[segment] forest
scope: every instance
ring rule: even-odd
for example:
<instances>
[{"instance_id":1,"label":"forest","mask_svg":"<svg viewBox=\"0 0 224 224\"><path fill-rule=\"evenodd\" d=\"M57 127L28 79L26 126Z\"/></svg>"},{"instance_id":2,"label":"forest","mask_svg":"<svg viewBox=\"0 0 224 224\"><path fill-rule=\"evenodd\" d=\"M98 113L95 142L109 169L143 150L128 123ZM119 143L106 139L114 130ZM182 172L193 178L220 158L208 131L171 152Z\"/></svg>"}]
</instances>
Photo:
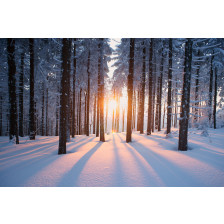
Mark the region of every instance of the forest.
<instances>
[{"instance_id":1,"label":"forest","mask_svg":"<svg viewBox=\"0 0 224 224\"><path fill-rule=\"evenodd\" d=\"M24 151L36 149L42 140L46 143L54 138L54 155L68 154L79 147L71 147L71 143L75 144L84 141L108 145L110 141L123 143L127 148L132 146L142 138L146 139L144 151L150 146L150 141L160 138L166 142L162 150L168 149L178 157L183 150L193 154L194 148L193 143L189 143L189 138L196 133L198 142L202 138L209 139L208 144L212 143L211 133L217 137L215 149L218 153L219 168L216 173L220 179L214 185L223 186L223 152L224 146L222 142L224 123L224 39L218 38L97 38L1 38L0 44L0 131L2 152L7 152L7 147L24 147L27 143L32 146ZM213 183L190 182L182 185L203 185L209 186ZM165 185L180 186L175 182L166 182ZM110 153L103 152L103 159L110 156ZM124 145L112 146L120 151ZM169 141L175 141L174 145L168 147ZM119 186L123 184L113 182L112 186ZM108 146L99 145L106 151ZM124 185L128 186L132 184L124 181ZM99 151L98 145L94 152ZM96 183L91 182L90 187ZM5 158L5 163L10 156ZM83 170L85 164L81 164ZM5 137L9 139L8 144Z\"/></svg>"}]
</instances>

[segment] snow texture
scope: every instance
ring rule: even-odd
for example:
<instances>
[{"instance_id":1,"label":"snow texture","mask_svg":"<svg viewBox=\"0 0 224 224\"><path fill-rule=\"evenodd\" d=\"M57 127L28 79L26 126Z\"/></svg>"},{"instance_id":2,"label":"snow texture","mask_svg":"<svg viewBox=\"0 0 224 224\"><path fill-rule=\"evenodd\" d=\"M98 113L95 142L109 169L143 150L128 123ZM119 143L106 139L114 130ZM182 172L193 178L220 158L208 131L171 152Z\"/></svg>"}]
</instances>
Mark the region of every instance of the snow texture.
<instances>
[{"instance_id":1,"label":"snow texture","mask_svg":"<svg viewBox=\"0 0 224 224\"><path fill-rule=\"evenodd\" d=\"M27 140L27 137L21 138L19 146L8 142L8 137L0 137L0 186L8 187L12 186L17 187L21 186L48 187L58 186L103 187L115 187L169 186L180 187L178 186L195 187L224 186L224 128L215 130L209 129L209 137L202 136L200 130L190 129L189 136L189 150L185 152L177 151L178 139L178 131L173 129L171 138L166 138L164 132L156 132L149 136L133 133L133 143L125 143L126 136L125 133L119 133L106 135L106 143L99 142L95 136L77 136L67 144L67 154L63 155L57 155L58 145L58 137L45 137L37 136L37 140L33 141Z\"/></svg>"}]
</instances>

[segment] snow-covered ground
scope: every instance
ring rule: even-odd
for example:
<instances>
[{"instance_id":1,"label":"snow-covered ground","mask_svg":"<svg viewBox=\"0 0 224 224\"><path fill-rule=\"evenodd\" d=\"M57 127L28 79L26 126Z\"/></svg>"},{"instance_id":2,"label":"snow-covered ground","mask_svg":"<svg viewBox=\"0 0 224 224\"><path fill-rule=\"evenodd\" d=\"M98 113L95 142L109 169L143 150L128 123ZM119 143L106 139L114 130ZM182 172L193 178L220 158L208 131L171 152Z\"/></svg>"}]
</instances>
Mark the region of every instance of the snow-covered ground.
<instances>
[{"instance_id":1,"label":"snow-covered ground","mask_svg":"<svg viewBox=\"0 0 224 224\"><path fill-rule=\"evenodd\" d=\"M224 186L224 128L215 130L209 129L209 137L204 137L200 135L201 131L190 129L189 136L189 142L190 150L183 152L177 151L178 138L178 131L174 130L171 138L166 138L164 132L156 132L149 136L133 133L133 142L128 144L125 141L125 133L111 134L106 136L106 142L102 143L93 135L89 137L83 136L77 136L67 144L67 155L57 155L58 145L58 137L45 137L37 136L37 140L33 141L27 140L27 137L20 140L20 144L16 145L8 142L8 137L0 137L0 186L89 186L161 186Z\"/></svg>"}]
</instances>

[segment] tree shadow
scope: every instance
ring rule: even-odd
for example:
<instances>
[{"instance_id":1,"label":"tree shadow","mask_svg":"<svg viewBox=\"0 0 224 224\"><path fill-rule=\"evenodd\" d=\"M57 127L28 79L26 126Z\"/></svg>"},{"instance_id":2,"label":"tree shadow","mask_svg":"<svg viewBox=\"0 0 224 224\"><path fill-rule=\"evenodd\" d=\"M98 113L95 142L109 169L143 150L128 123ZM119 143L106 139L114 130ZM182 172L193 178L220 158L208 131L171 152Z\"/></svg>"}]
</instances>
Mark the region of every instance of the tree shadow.
<instances>
[{"instance_id":1,"label":"tree shadow","mask_svg":"<svg viewBox=\"0 0 224 224\"><path fill-rule=\"evenodd\" d=\"M98 149L103 143L101 142L99 143L98 143L85 154L78 160L75 164L62 178L58 184L59 187L72 186L78 186L79 184L79 179L80 175L86 164L91 157Z\"/></svg>"}]
</instances>

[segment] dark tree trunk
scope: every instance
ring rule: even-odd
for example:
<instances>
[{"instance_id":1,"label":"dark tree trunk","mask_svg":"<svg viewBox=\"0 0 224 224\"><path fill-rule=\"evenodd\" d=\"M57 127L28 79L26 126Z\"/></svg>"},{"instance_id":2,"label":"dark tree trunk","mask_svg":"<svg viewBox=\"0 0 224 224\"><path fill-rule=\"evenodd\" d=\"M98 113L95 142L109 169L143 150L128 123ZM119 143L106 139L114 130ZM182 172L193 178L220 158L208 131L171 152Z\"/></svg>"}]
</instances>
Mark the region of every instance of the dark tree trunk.
<instances>
[{"instance_id":1,"label":"dark tree trunk","mask_svg":"<svg viewBox=\"0 0 224 224\"><path fill-rule=\"evenodd\" d=\"M143 43L143 56L142 63L143 63L142 67L142 71L140 92L140 115L139 126L140 134L143 134L144 132L144 112L145 96L145 87L146 71L145 54L146 50L144 40Z\"/></svg>"},{"instance_id":2,"label":"dark tree trunk","mask_svg":"<svg viewBox=\"0 0 224 224\"><path fill-rule=\"evenodd\" d=\"M131 137L132 131L131 127L132 121L132 109L133 91L133 87L134 63L134 56L135 40L136 39L132 38L130 40L130 49L129 66L128 83L127 87L128 95L128 102L127 119L127 126L126 137L126 141L127 143L132 141L132 135Z\"/></svg>"},{"instance_id":3,"label":"dark tree trunk","mask_svg":"<svg viewBox=\"0 0 224 224\"><path fill-rule=\"evenodd\" d=\"M151 126L152 128L152 132L154 132L154 128L155 112L155 99L156 87L155 83L156 85L156 51L154 54L154 64L153 69L154 67L153 71L154 75L153 76L153 85L154 83L153 88L153 94L152 99L153 97L152 101L153 103L152 110L152 122Z\"/></svg>"},{"instance_id":4,"label":"dark tree trunk","mask_svg":"<svg viewBox=\"0 0 224 224\"><path fill-rule=\"evenodd\" d=\"M89 50L88 59L87 68L88 80L88 84L87 89L88 87L87 92L87 113L86 117L87 115L86 126L86 135L89 136L89 113L90 97L90 52Z\"/></svg>"},{"instance_id":5,"label":"dark tree trunk","mask_svg":"<svg viewBox=\"0 0 224 224\"><path fill-rule=\"evenodd\" d=\"M104 123L104 68L103 51L103 45L104 39L102 38L100 38L100 105L99 103L100 109L100 141L105 142Z\"/></svg>"},{"instance_id":6,"label":"dark tree trunk","mask_svg":"<svg viewBox=\"0 0 224 224\"><path fill-rule=\"evenodd\" d=\"M16 80L15 76L16 72L15 55L15 39L8 39L7 42L8 62L8 80L9 100L9 108L10 113L9 118L9 139L11 140L15 138L16 142L16 144L19 144L18 130L17 111L16 91Z\"/></svg>"},{"instance_id":7,"label":"dark tree trunk","mask_svg":"<svg viewBox=\"0 0 224 224\"><path fill-rule=\"evenodd\" d=\"M19 83L19 136L23 137L24 136L23 129L23 112L24 114L23 109L23 96L24 80L24 53L22 53L21 56L20 72Z\"/></svg>"},{"instance_id":8,"label":"dark tree trunk","mask_svg":"<svg viewBox=\"0 0 224 224\"><path fill-rule=\"evenodd\" d=\"M79 135L83 134L82 133L82 121L81 117L82 113L81 115L81 110L82 96L82 88L80 89L79 100Z\"/></svg>"},{"instance_id":9,"label":"dark tree trunk","mask_svg":"<svg viewBox=\"0 0 224 224\"><path fill-rule=\"evenodd\" d=\"M75 137L76 129L75 112L75 103L76 105L75 96L76 98L75 94L75 90L76 76L76 44L77 38L74 38L74 57L73 64L74 68L73 77L73 101L72 116L72 138L74 138Z\"/></svg>"},{"instance_id":10,"label":"dark tree trunk","mask_svg":"<svg viewBox=\"0 0 224 224\"><path fill-rule=\"evenodd\" d=\"M148 99L148 116L147 131L147 135L151 135L151 133L152 125L151 127L152 121L152 92L153 82L152 78L153 78L152 74L153 70L152 66L153 50L153 38L151 38L151 40L149 50L149 91L148 96L149 94Z\"/></svg>"},{"instance_id":11,"label":"dark tree trunk","mask_svg":"<svg viewBox=\"0 0 224 224\"><path fill-rule=\"evenodd\" d=\"M87 94L86 93L84 94L85 98L85 110L84 123L84 134L87 135Z\"/></svg>"},{"instance_id":12,"label":"dark tree trunk","mask_svg":"<svg viewBox=\"0 0 224 224\"><path fill-rule=\"evenodd\" d=\"M45 106L45 102L44 98L45 100L44 92L45 88L44 87L44 81L42 84L42 111L41 126L41 135L44 136L44 118L45 110L44 112Z\"/></svg>"},{"instance_id":13,"label":"dark tree trunk","mask_svg":"<svg viewBox=\"0 0 224 224\"><path fill-rule=\"evenodd\" d=\"M115 130L114 119L114 110L113 108L112 121L112 132L116 131Z\"/></svg>"},{"instance_id":14,"label":"dark tree trunk","mask_svg":"<svg viewBox=\"0 0 224 224\"><path fill-rule=\"evenodd\" d=\"M215 67L215 82L214 97L214 102L213 117L214 125L214 129L216 129L216 113L217 99L217 67Z\"/></svg>"},{"instance_id":15,"label":"dark tree trunk","mask_svg":"<svg viewBox=\"0 0 224 224\"><path fill-rule=\"evenodd\" d=\"M180 120L179 135L179 139L178 150L182 151L186 151L188 148L188 123L189 117L190 97L190 92L191 76L191 72L192 52L192 40L189 38L188 37L185 47L185 56L184 69L183 88L182 96L181 109Z\"/></svg>"},{"instance_id":16,"label":"dark tree trunk","mask_svg":"<svg viewBox=\"0 0 224 224\"><path fill-rule=\"evenodd\" d=\"M170 38L169 41L169 61L168 78L168 88L167 105L167 133L168 135L171 131L171 124L172 108L172 98L171 100L172 96L171 97L172 89L172 38Z\"/></svg>"},{"instance_id":17,"label":"dark tree trunk","mask_svg":"<svg viewBox=\"0 0 224 224\"><path fill-rule=\"evenodd\" d=\"M30 60L30 101L29 118L29 134L30 140L35 140L35 134L36 136L35 129L35 116L34 99L34 39L30 38L29 41Z\"/></svg>"},{"instance_id":18,"label":"dark tree trunk","mask_svg":"<svg viewBox=\"0 0 224 224\"><path fill-rule=\"evenodd\" d=\"M211 127L212 110L212 101L213 85L213 64L214 56L212 56L211 59L210 74L209 90L209 99L208 103L209 109L209 116L208 114L209 118L209 123Z\"/></svg>"},{"instance_id":19,"label":"dark tree trunk","mask_svg":"<svg viewBox=\"0 0 224 224\"><path fill-rule=\"evenodd\" d=\"M81 134L79 132L79 92L77 95L77 107L76 120L76 124L77 130L76 128L77 134L77 135Z\"/></svg>"},{"instance_id":20,"label":"dark tree trunk","mask_svg":"<svg viewBox=\"0 0 224 224\"><path fill-rule=\"evenodd\" d=\"M66 117L67 109L66 109L68 105L67 94L67 83L69 75L67 67L67 64L69 56L69 42L67 38L63 38L62 45L62 70L61 85L61 89L60 94L61 92L60 99L60 121L59 140L59 145L58 154L66 154L66 130L67 132Z\"/></svg>"},{"instance_id":21,"label":"dark tree trunk","mask_svg":"<svg viewBox=\"0 0 224 224\"><path fill-rule=\"evenodd\" d=\"M94 105L93 118L93 134L97 133L96 132L96 97L95 95Z\"/></svg>"},{"instance_id":22,"label":"dark tree trunk","mask_svg":"<svg viewBox=\"0 0 224 224\"><path fill-rule=\"evenodd\" d=\"M67 99L66 97L67 102L66 113L66 142L70 142L70 128L71 122L70 103L70 72L71 68L70 70L71 60L71 45L72 41L69 37L68 40L68 50L67 65L66 70L67 68L68 77L67 75L66 86L66 91Z\"/></svg>"},{"instance_id":23,"label":"dark tree trunk","mask_svg":"<svg viewBox=\"0 0 224 224\"><path fill-rule=\"evenodd\" d=\"M47 77L47 81L46 86L47 84L46 93L46 109L45 124L45 135L48 136L49 135L48 131L49 132L48 128L49 130L48 123L49 123L48 116L48 75Z\"/></svg>"},{"instance_id":24,"label":"dark tree trunk","mask_svg":"<svg viewBox=\"0 0 224 224\"><path fill-rule=\"evenodd\" d=\"M164 60L163 47L162 49L161 62L160 66L160 70L159 85L158 105L158 131L161 131L161 122L162 102L161 103L162 97L162 92L163 78L163 74Z\"/></svg>"},{"instance_id":25,"label":"dark tree trunk","mask_svg":"<svg viewBox=\"0 0 224 224\"><path fill-rule=\"evenodd\" d=\"M96 137L99 137L99 128L100 120L99 122L100 114L100 56L101 58L100 52L100 48L101 46L99 41L98 48L98 56L99 54L98 59L98 82L97 97L97 114L96 129Z\"/></svg>"}]
</instances>

